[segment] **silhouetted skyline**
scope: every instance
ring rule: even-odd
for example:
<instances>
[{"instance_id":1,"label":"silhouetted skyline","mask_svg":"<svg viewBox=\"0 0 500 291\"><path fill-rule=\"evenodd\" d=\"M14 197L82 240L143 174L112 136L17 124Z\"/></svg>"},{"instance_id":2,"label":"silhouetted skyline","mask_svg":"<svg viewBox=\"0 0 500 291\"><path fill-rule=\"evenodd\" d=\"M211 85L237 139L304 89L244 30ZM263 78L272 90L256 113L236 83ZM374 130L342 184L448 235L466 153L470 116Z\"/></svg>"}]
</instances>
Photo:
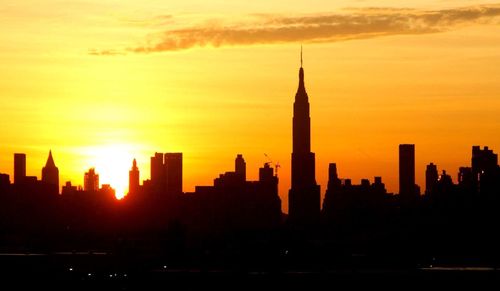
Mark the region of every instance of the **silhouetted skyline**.
<instances>
[{"instance_id":1,"label":"silhouetted skyline","mask_svg":"<svg viewBox=\"0 0 500 291\"><path fill-rule=\"evenodd\" d=\"M230 6L217 3L192 5L192 0L159 4L156 9L145 3L127 0L115 5L92 0L81 7L71 1L48 3L39 8L22 1L4 0L6 8L0 12L4 29L0 57L6 67L0 85L3 103L0 107L1 134L4 145L0 150L0 172L13 176L12 153L20 152L28 154L27 176L39 176L51 148L61 173L61 183L70 180L76 185L83 185L82 170L95 166L103 182L115 186L122 195L127 189L128 171L116 171L129 167L135 157L139 168L149 169L149 156L155 151L184 153L184 190L193 191L196 185L210 183L212 173L228 166L217 161L228 161L234 152L243 152L250 167L258 168L264 160L263 151L281 164L280 195L287 210L290 176L283 173L291 171L290 147L285 146L291 131L289 97L297 82L299 44L304 43L305 63L313 119L311 130L312 150L316 155L316 183L326 189L328 163L334 159L353 180L375 175L382 176L389 192L398 192L398 156L393 149L403 142L418 146L416 161L416 183L423 187L425 166L431 161L445 168L456 184L456 170L468 160L461 159L474 143L500 148L500 139L493 133L499 121L498 84L498 51L500 39L496 23L497 9L494 4L461 0L446 2L385 0L383 5L373 0L352 3L328 1L313 4L300 0L289 6L273 0L266 3L250 4L237 0ZM203 46L193 38L215 21L226 26L202 35L208 42ZM167 40L183 42L194 40L174 52ZM240 38L236 43L223 42L235 39L229 34L237 31ZM127 51L128 48L145 48L141 52ZM123 9L121 18L115 15L117 9ZM193 17L187 19L181 11L189 12ZM148 170L142 172L143 180L149 177ZM436 25L433 17L443 17ZM316 35L323 28L325 35ZM260 18L262 12L271 14Z\"/></svg>"},{"instance_id":2,"label":"silhouetted skyline","mask_svg":"<svg viewBox=\"0 0 500 291\"><path fill-rule=\"evenodd\" d=\"M331 279L332 275L323 270L347 271L368 268L382 274L392 274L393 270L409 270L416 273L450 263L492 265L500 264L500 237L495 230L500 223L500 168L497 155L488 147L472 146L470 164L459 168L457 185L445 170L438 174L438 165L431 162L425 169L426 182L423 196L415 180L415 157L417 153L415 144L400 144L396 152L399 156L399 194L388 193L382 177L377 175L373 179L363 178L359 184L341 176L343 165L333 161L328 164L328 184L321 201L320 187L316 182L315 154L311 150L311 119L309 97L305 88L302 52L298 88L293 102L291 172L291 187L289 193L289 214L284 213L279 191L278 163L274 164L270 158L257 169L248 169L244 155L236 152L232 169L214 176L212 185L197 185L192 193L183 189L184 154L180 152L155 152L150 158L150 179L140 180L141 169L134 158L131 165L116 170L129 171L129 193L119 201L111 184L100 183L99 169L91 167L83 175L83 188L66 181L59 192L59 168L50 149L40 180L35 176L26 176L27 154L14 153L14 184L7 174L0 174L0 247L7 256L14 256L14 267L33 253L48 257L50 261L39 263L48 275L57 274L72 284L97 277L109 280L121 272L141 278L152 276L169 277L171 266L176 274L189 274L191 269L228 274L238 271L248 275L250 270L295 276L302 270ZM9 263L0 263L0 267L17 277L21 273ZM97 253L112 264L94 261ZM257 172L258 180L248 180L249 172ZM61 253L67 261L61 262Z\"/></svg>"},{"instance_id":3,"label":"silhouetted skyline","mask_svg":"<svg viewBox=\"0 0 500 291\"><path fill-rule=\"evenodd\" d=\"M342 289L342 285L378 289L390 286L451 289L496 285L500 278L500 167L498 163L500 112L500 2L463 0L445 1L420 0L306 1L214 1L186 0L180 1L94 0L43 1L43 6L33 1L3 0L0 12L0 113L0 289L127 290L168 289L197 290L299 290Z\"/></svg>"}]
</instances>

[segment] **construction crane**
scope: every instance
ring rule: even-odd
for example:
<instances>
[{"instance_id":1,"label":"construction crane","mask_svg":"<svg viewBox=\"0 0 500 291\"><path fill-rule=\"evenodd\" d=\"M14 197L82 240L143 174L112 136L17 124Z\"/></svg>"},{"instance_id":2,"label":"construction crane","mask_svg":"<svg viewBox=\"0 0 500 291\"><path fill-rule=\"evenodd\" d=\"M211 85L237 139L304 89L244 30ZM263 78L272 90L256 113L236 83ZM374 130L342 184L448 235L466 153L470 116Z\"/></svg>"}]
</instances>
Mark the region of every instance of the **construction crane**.
<instances>
[{"instance_id":1,"label":"construction crane","mask_svg":"<svg viewBox=\"0 0 500 291\"><path fill-rule=\"evenodd\" d=\"M267 162L265 162L265 164L269 164L274 165L275 169L275 176L278 177L278 170L280 167L280 166L279 162L275 163L274 164L272 160L265 152L264 154L265 158L266 156Z\"/></svg>"}]
</instances>

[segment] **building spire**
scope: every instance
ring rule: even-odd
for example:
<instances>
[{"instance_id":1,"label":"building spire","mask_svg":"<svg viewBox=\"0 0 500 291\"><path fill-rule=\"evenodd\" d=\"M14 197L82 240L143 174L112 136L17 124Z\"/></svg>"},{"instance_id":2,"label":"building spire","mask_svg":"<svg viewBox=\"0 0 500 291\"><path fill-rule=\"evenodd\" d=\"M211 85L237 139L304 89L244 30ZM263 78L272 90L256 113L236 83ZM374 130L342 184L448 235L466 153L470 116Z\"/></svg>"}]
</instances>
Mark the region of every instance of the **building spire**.
<instances>
[{"instance_id":1,"label":"building spire","mask_svg":"<svg viewBox=\"0 0 500 291\"><path fill-rule=\"evenodd\" d=\"M303 51L302 46L301 44L301 48L300 57L301 65L299 71L299 85L297 93L299 95L301 95L307 99L307 94L305 88L304 82L304 78L303 59Z\"/></svg>"},{"instance_id":2,"label":"building spire","mask_svg":"<svg viewBox=\"0 0 500 291\"><path fill-rule=\"evenodd\" d=\"M52 155L51 150L49 150L49 154L45 167L52 168L56 168Z\"/></svg>"},{"instance_id":3,"label":"building spire","mask_svg":"<svg viewBox=\"0 0 500 291\"><path fill-rule=\"evenodd\" d=\"M301 69L303 66L303 48L301 44L301 54L300 55L301 59L300 57L301 63Z\"/></svg>"}]
</instances>

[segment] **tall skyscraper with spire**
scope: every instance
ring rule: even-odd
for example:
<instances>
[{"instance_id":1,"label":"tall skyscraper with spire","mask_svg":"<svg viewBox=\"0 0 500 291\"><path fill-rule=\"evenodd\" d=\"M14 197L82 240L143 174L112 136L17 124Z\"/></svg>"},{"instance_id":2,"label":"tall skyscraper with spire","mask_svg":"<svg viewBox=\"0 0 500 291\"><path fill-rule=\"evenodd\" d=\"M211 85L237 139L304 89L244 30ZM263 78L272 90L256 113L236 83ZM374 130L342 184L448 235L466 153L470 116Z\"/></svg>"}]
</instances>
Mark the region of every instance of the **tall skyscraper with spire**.
<instances>
[{"instance_id":1,"label":"tall skyscraper with spire","mask_svg":"<svg viewBox=\"0 0 500 291\"><path fill-rule=\"evenodd\" d=\"M135 160L134 158L133 163L131 170L129 172L129 194L136 194L138 191L140 187L139 181L140 179L140 173L138 168L137 165L136 158Z\"/></svg>"},{"instance_id":2,"label":"tall skyscraper with spire","mask_svg":"<svg viewBox=\"0 0 500 291\"><path fill-rule=\"evenodd\" d=\"M291 181L292 186L289 192L289 218L291 223L297 225L305 225L313 223L319 219L320 211L320 186L316 184L315 175L315 154L311 152L310 139L310 121L308 96L304 84L304 73L302 57L302 48L301 51L301 66L299 72L299 85L295 97L293 119L293 143Z\"/></svg>"},{"instance_id":3,"label":"tall skyscraper with spire","mask_svg":"<svg viewBox=\"0 0 500 291\"><path fill-rule=\"evenodd\" d=\"M58 194L59 192L59 172L54 162L51 151L49 151L49 154L45 167L42 168L42 180L45 184L50 185L52 190L51 191Z\"/></svg>"}]
</instances>

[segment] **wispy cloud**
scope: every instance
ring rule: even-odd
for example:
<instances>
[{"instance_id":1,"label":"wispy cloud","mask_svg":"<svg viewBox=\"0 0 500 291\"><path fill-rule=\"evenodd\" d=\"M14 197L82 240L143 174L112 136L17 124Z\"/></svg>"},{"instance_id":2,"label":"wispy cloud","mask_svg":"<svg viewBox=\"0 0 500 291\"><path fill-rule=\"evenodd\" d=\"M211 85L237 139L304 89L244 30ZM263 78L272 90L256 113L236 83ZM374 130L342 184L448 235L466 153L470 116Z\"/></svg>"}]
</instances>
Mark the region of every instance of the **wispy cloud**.
<instances>
[{"instance_id":1,"label":"wispy cloud","mask_svg":"<svg viewBox=\"0 0 500 291\"><path fill-rule=\"evenodd\" d=\"M245 23L220 25L212 21L202 25L163 31L148 37L148 41L141 45L132 46L124 51L136 53L149 53L182 50L197 47L214 47L240 45L269 44L275 44L293 42L333 42L354 39L359 39L392 35L426 34L447 31L465 25L480 23L496 24L500 23L500 4L467 7L432 11L426 10L381 8L348 9L343 13L293 16L273 15L266 14L254 15L255 20ZM96 49L93 54L101 54Z\"/></svg>"},{"instance_id":2,"label":"wispy cloud","mask_svg":"<svg viewBox=\"0 0 500 291\"><path fill-rule=\"evenodd\" d=\"M123 51L121 51L110 49L102 50L94 49L89 49L88 52L89 55L100 56L112 56L123 55L127 53Z\"/></svg>"}]
</instances>

